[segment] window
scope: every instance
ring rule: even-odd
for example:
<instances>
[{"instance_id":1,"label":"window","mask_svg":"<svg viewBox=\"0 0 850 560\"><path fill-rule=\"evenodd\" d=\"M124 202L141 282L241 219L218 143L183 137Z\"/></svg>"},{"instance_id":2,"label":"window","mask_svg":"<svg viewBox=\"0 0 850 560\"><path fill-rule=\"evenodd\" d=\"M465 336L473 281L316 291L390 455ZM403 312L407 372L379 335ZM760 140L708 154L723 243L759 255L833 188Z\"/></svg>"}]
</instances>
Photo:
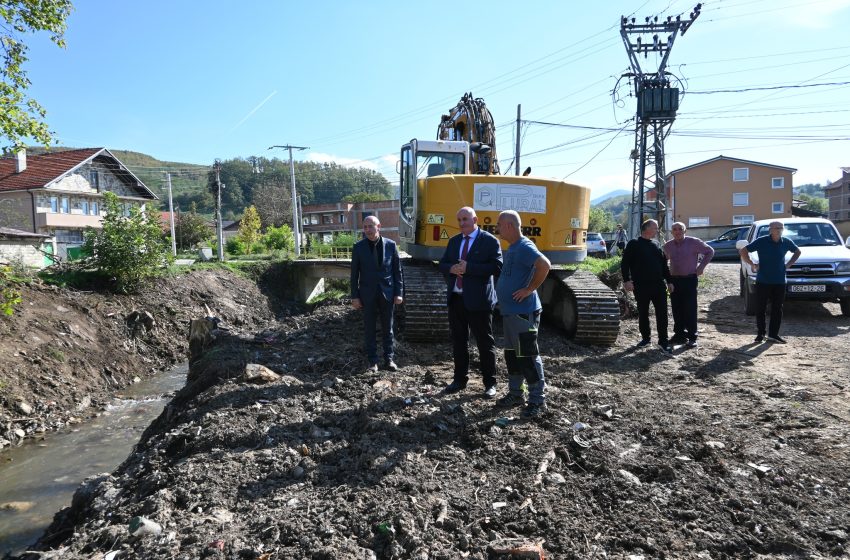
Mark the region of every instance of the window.
<instances>
[{"instance_id":1,"label":"window","mask_svg":"<svg viewBox=\"0 0 850 560\"><path fill-rule=\"evenodd\" d=\"M744 182L749 181L749 168L733 168L733 182Z\"/></svg>"},{"instance_id":2,"label":"window","mask_svg":"<svg viewBox=\"0 0 850 560\"><path fill-rule=\"evenodd\" d=\"M316 225L319 223L319 219L318 215L314 214L310 214L312 215L309 215L309 224L312 225Z\"/></svg>"},{"instance_id":3,"label":"window","mask_svg":"<svg viewBox=\"0 0 850 560\"><path fill-rule=\"evenodd\" d=\"M744 225L751 224L754 220L754 215L733 215L733 225Z\"/></svg>"},{"instance_id":4,"label":"window","mask_svg":"<svg viewBox=\"0 0 850 560\"><path fill-rule=\"evenodd\" d=\"M710 225L710 221L709 217L689 217L688 222L688 227L693 227L708 226Z\"/></svg>"},{"instance_id":5,"label":"window","mask_svg":"<svg viewBox=\"0 0 850 560\"><path fill-rule=\"evenodd\" d=\"M744 192L742 193L733 193L733 198L732 202L733 206L749 206L748 196L748 192Z\"/></svg>"},{"instance_id":6,"label":"window","mask_svg":"<svg viewBox=\"0 0 850 560\"><path fill-rule=\"evenodd\" d=\"M99 215L99 204L97 201L93 201L90 206L91 215Z\"/></svg>"},{"instance_id":7,"label":"window","mask_svg":"<svg viewBox=\"0 0 850 560\"><path fill-rule=\"evenodd\" d=\"M309 216L302 216L302 225L309 225Z\"/></svg>"},{"instance_id":8,"label":"window","mask_svg":"<svg viewBox=\"0 0 850 560\"><path fill-rule=\"evenodd\" d=\"M362 212L361 213L361 222L367 218L367 217L375 215L374 214L374 212L368 211L364 211Z\"/></svg>"},{"instance_id":9,"label":"window","mask_svg":"<svg viewBox=\"0 0 850 560\"><path fill-rule=\"evenodd\" d=\"M90 207L89 202L88 200L82 200L80 203L80 207L83 215L88 215L90 211Z\"/></svg>"},{"instance_id":10,"label":"window","mask_svg":"<svg viewBox=\"0 0 850 560\"><path fill-rule=\"evenodd\" d=\"M89 177L90 183L92 188L98 191L100 190L99 177L99 173L97 169L91 168L89 172Z\"/></svg>"},{"instance_id":11,"label":"window","mask_svg":"<svg viewBox=\"0 0 850 560\"><path fill-rule=\"evenodd\" d=\"M341 224L345 224L346 222L344 213L340 213L339 216L339 223Z\"/></svg>"},{"instance_id":12,"label":"window","mask_svg":"<svg viewBox=\"0 0 850 560\"><path fill-rule=\"evenodd\" d=\"M60 213L66 213L64 214L70 213L70 202L68 197L61 197L60 202Z\"/></svg>"},{"instance_id":13,"label":"window","mask_svg":"<svg viewBox=\"0 0 850 560\"><path fill-rule=\"evenodd\" d=\"M784 213L784 203L782 202L773 202L772 205L772 213L776 214L780 214Z\"/></svg>"},{"instance_id":14,"label":"window","mask_svg":"<svg viewBox=\"0 0 850 560\"><path fill-rule=\"evenodd\" d=\"M59 206L58 197L54 196L50 197L50 212L53 213L58 213L59 211Z\"/></svg>"},{"instance_id":15,"label":"window","mask_svg":"<svg viewBox=\"0 0 850 560\"><path fill-rule=\"evenodd\" d=\"M322 215L322 224L333 224L333 216L329 214L326 214Z\"/></svg>"},{"instance_id":16,"label":"window","mask_svg":"<svg viewBox=\"0 0 850 560\"><path fill-rule=\"evenodd\" d=\"M784 177L775 177L771 179L772 188L775 189L780 189L784 188Z\"/></svg>"}]
</instances>

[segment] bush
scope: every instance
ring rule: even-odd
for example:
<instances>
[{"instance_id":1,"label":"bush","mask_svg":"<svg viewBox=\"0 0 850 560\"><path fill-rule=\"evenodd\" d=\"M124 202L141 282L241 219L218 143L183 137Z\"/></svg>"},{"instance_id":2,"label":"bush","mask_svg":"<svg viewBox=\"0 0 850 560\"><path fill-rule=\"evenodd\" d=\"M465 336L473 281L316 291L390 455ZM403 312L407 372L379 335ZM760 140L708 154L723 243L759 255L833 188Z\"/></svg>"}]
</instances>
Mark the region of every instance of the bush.
<instances>
[{"instance_id":1,"label":"bush","mask_svg":"<svg viewBox=\"0 0 850 560\"><path fill-rule=\"evenodd\" d=\"M96 230L89 228L85 234L84 253L91 255L85 259L84 263L95 268L114 282L117 291L126 293L136 291L144 279L155 275L157 270L164 264L170 263L172 256L162 234L159 218L153 212L146 217L136 205L130 208L129 215L125 216L122 203L114 193L107 191L104 195L105 214L102 229Z\"/></svg>"},{"instance_id":2,"label":"bush","mask_svg":"<svg viewBox=\"0 0 850 560\"><path fill-rule=\"evenodd\" d=\"M292 230L288 225L285 224L279 227L269 226L262 240L268 249L274 251L279 251L283 250L290 251L294 250L294 236Z\"/></svg>"},{"instance_id":3,"label":"bush","mask_svg":"<svg viewBox=\"0 0 850 560\"><path fill-rule=\"evenodd\" d=\"M16 283L13 276L11 267L7 266L0 266L0 313L7 315L12 315L14 311L14 306L21 302L20 292L15 287Z\"/></svg>"},{"instance_id":4,"label":"bush","mask_svg":"<svg viewBox=\"0 0 850 560\"><path fill-rule=\"evenodd\" d=\"M225 249L227 253L234 255L241 255L246 253L246 249L245 245L241 239L237 237L231 237L227 239L225 245Z\"/></svg>"}]
</instances>

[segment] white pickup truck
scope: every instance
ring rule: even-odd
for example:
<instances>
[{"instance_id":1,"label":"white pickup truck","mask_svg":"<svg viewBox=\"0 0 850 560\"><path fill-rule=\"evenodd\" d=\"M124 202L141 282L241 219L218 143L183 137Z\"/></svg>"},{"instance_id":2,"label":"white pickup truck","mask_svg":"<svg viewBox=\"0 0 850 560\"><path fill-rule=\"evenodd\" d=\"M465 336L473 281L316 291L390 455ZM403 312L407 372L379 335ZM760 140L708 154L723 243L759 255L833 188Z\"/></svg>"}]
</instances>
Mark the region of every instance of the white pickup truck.
<instances>
[{"instance_id":1,"label":"white pickup truck","mask_svg":"<svg viewBox=\"0 0 850 560\"><path fill-rule=\"evenodd\" d=\"M843 316L850 317L850 249L843 244L841 236L832 222L821 218L785 218L773 220L758 220L751 225L745 240L737 241L736 248L741 249L759 237L769 235L768 227L771 222L778 221L782 223L785 229L783 236L792 240L800 248L801 256L787 272L786 298L834 302L839 302ZM756 274L749 265L741 261L740 284L740 295L744 298L746 315L755 315L755 284ZM758 262L758 254L752 252L750 256L754 263ZM790 252L785 259L790 258Z\"/></svg>"}]
</instances>

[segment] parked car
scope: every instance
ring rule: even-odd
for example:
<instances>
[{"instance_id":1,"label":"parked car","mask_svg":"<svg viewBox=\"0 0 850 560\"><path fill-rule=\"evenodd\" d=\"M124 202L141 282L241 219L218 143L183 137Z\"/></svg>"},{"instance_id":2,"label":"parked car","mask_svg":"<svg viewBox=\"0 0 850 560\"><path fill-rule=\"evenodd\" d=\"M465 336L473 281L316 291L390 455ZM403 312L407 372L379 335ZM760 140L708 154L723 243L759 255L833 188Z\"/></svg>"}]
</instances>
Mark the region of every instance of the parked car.
<instances>
[{"instance_id":1,"label":"parked car","mask_svg":"<svg viewBox=\"0 0 850 560\"><path fill-rule=\"evenodd\" d=\"M601 234L588 232L587 235L586 244L588 256L600 258L606 258L607 256L606 244Z\"/></svg>"},{"instance_id":2,"label":"parked car","mask_svg":"<svg viewBox=\"0 0 850 560\"><path fill-rule=\"evenodd\" d=\"M746 238L747 233L750 228L748 225L731 229L725 232L716 238L705 242L714 249L715 253L713 258L714 260L727 259L739 259L739 253L736 245L738 241Z\"/></svg>"},{"instance_id":3,"label":"parked car","mask_svg":"<svg viewBox=\"0 0 850 560\"><path fill-rule=\"evenodd\" d=\"M786 297L790 299L797 299L839 302L843 316L850 317L850 250L842 244L841 236L832 222L821 218L788 218L775 220L761 220L753 223L748 230L746 238L737 242L740 249L759 237L768 235L769 223L776 221L783 223L785 230L783 235L793 241L800 248L801 256L787 272ZM740 275L740 292L744 299L746 315L755 315L755 282L756 274L751 267L741 260ZM758 263L758 253L751 253L751 261Z\"/></svg>"}]
</instances>

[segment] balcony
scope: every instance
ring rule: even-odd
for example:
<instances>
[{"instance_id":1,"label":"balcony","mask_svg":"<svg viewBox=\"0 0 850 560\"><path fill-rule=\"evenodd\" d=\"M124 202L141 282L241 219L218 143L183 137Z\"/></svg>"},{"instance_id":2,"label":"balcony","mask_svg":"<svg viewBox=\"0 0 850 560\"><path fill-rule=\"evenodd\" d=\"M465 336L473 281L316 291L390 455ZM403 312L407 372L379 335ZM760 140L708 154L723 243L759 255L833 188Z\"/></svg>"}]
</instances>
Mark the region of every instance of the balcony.
<instances>
[{"instance_id":1,"label":"balcony","mask_svg":"<svg viewBox=\"0 0 850 560\"><path fill-rule=\"evenodd\" d=\"M94 215L71 214L63 213L36 213L36 229L47 228L83 228L87 227L100 228L102 221L102 217Z\"/></svg>"}]
</instances>

